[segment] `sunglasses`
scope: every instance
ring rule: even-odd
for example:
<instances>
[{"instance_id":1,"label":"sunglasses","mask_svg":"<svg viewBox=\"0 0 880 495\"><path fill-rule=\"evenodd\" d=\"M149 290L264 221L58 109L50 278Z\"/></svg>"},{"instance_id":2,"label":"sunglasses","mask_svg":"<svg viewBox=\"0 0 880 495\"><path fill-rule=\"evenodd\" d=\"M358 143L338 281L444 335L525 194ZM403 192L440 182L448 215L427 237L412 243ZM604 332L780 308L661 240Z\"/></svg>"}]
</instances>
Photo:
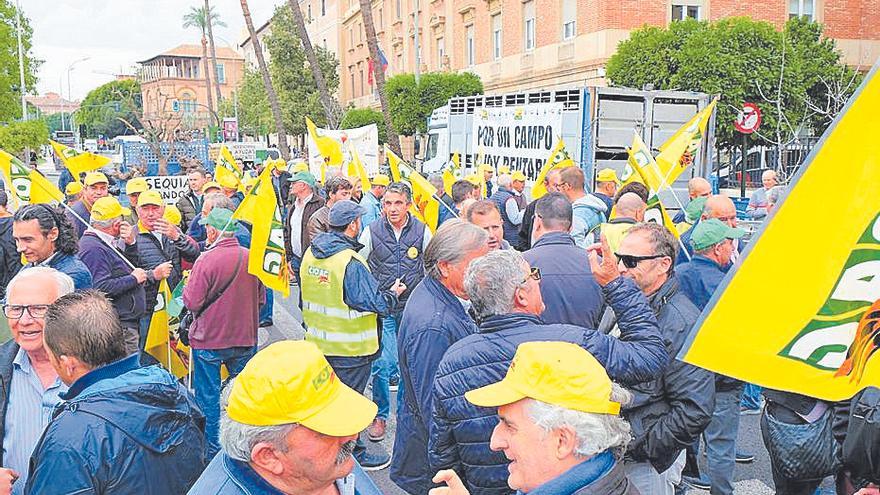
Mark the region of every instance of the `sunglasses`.
<instances>
[{"instance_id":1,"label":"sunglasses","mask_svg":"<svg viewBox=\"0 0 880 495\"><path fill-rule=\"evenodd\" d=\"M661 258L667 255L654 255L642 256L630 255L615 253L615 256L618 258L619 262L622 262L626 268L631 269L635 268L642 261Z\"/></svg>"},{"instance_id":2,"label":"sunglasses","mask_svg":"<svg viewBox=\"0 0 880 495\"><path fill-rule=\"evenodd\" d=\"M540 281L542 277L539 267L532 267L529 274L524 278L521 284L526 284L530 278L536 281Z\"/></svg>"}]
</instances>

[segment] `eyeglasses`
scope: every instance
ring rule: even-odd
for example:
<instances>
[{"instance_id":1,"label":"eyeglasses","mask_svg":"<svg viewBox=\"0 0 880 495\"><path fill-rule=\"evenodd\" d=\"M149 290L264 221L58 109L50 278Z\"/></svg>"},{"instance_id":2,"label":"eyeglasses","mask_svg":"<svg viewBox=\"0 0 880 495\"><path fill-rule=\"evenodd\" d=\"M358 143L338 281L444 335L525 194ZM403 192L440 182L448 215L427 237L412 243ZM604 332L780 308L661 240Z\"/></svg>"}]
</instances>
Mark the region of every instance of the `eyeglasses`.
<instances>
[{"instance_id":1,"label":"eyeglasses","mask_svg":"<svg viewBox=\"0 0 880 495\"><path fill-rule=\"evenodd\" d=\"M642 261L661 258L667 256L662 254L643 256L629 255L617 253L614 254L618 258L619 262L622 262L626 268L631 269L635 268Z\"/></svg>"},{"instance_id":2,"label":"eyeglasses","mask_svg":"<svg viewBox=\"0 0 880 495\"><path fill-rule=\"evenodd\" d=\"M531 279L536 281L540 281L542 277L539 267L532 267L529 274L522 280L521 284L525 284Z\"/></svg>"},{"instance_id":3,"label":"eyeglasses","mask_svg":"<svg viewBox=\"0 0 880 495\"><path fill-rule=\"evenodd\" d=\"M49 305L3 305L3 311L5 316L10 319L20 319L24 314L26 310L32 318L40 319L45 317L49 308Z\"/></svg>"}]
</instances>

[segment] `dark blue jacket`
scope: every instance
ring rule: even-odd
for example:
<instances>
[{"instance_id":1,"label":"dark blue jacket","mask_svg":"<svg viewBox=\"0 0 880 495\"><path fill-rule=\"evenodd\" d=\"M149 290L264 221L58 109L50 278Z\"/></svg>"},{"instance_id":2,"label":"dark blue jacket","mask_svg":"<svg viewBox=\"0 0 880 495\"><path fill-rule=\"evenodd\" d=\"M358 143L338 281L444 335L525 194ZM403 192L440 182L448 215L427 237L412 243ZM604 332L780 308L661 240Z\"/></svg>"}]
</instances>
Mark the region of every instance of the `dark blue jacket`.
<instances>
[{"instance_id":1,"label":"dark blue jacket","mask_svg":"<svg viewBox=\"0 0 880 495\"><path fill-rule=\"evenodd\" d=\"M47 265L71 277L74 282L74 286L76 290L82 290L92 288L92 276L87 266L75 255L56 252Z\"/></svg>"},{"instance_id":2,"label":"dark blue jacket","mask_svg":"<svg viewBox=\"0 0 880 495\"><path fill-rule=\"evenodd\" d=\"M190 393L162 368L157 366L140 368L137 354L125 358L90 372L76 381L62 397L65 401L58 405L31 458L29 479L25 491L29 495L80 494L115 494L163 495L185 493L198 477L205 465L204 434L204 417L197 407Z\"/></svg>"},{"instance_id":3,"label":"dark blue jacket","mask_svg":"<svg viewBox=\"0 0 880 495\"><path fill-rule=\"evenodd\" d=\"M601 200L605 204L607 208L606 213L606 217L610 217L610 213L614 205L612 198L602 193L598 192L594 192L590 194Z\"/></svg>"},{"instance_id":4,"label":"dark blue jacket","mask_svg":"<svg viewBox=\"0 0 880 495\"><path fill-rule=\"evenodd\" d=\"M394 308L394 314L402 311L409 295L424 276L423 246L426 225L407 212L408 219L402 231L399 240L395 235L393 228L384 216L375 221L369 226L372 245L368 260L370 269L382 290L388 290L399 277L407 288L399 297L399 302ZM415 258L410 256L414 248Z\"/></svg>"},{"instance_id":5,"label":"dark blue jacket","mask_svg":"<svg viewBox=\"0 0 880 495\"><path fill-rule=\"evenodd\" d=\"M189 491L187 495L284 495L284 493L271 485L258 475L249 464L229 457L225 452L220 452L209 464L196 483ZM337 488L341 488L340 484L354 483L354 495L378 495L382 494L371 479L356 462L350 476L337 481Z\"/></svg>"},{"instance_id":6,"label":"dark blue jacket","mask_svg":"<svg viewBox=\"0 0 880 495\"><path fill-rule=\"evenodd\" d=\"M541 316L542 321L547 324L560 323L570 324L588 328L597 328L602 315L604 300L601 289L592 274L587 253L584 249L575 246L574 239L566 232L552 232L544 234L528 251L522 254L532 267L538 267L542 275L540 287L545 309Z\"/></svg>"},{"instance_id":7,"label":"dark blue jacket","mask_svg":"<svg viewBox=\"0 0 880 495\"><path fill-rule=\"evenodd\" d=\"M427 493L432 485L431 480L434 473L429 470L427 455L428 431L431 415L431 397L435 372L446 350L458 340L477 332L477 327L464 309L459 299L438 281L430 276L426 276L413 292L404 310L398 331L398 343L399 365L404 394L403 403L400 407L392 459L390 477L399 486L411 494L420 495Z\"/></svg>"},{"instance_id":8,"label":"dark blue jacket","mask_svg":"<svg viewBox=\"0 0 880 495\"><path fill-rule=\"evenodd\" d=\"M509 190L499 186L489 199L494 202L500 213L503 223L503 238L513 246L519 246L519 226L511 222L506 211L506 204L508 200L515 197L513 193Z\"/></svg>"},{"instance_id":9,"label":"dark blue jacket","mask_svg":"<svg viewBox=\"0 0 880 495\"><path fill-rule=\"evenodd\" d=\"M144 284L139 284L132 274L132 268L109 246L92 231L87 231L79 241L79 257L88 268L92 275L94 288L104 293L111 301L121 322L128 326L132 325L136 326L139 320L146 310ZM137 243L126 245L123 254L133 265L138 266L138 254Z\"/></svg>"},{"instance_id":10,"label":"dark blue jacket","mask_svg":"<svg viewBox=\"0 0 880 495\"><path fill-rule=\"evenodd\" d=\"M450 195L444 193L439 199L441 203L439 206L438 223L438 227L446 221L450 219L457 218L459 214L458 210L456 208Z\"/></svg>"},{"instance_id":11,"label":"dark blue jacket","mask_svg":"<svg viewBox=\"0 0 880 495\"><path fill-rule=\"evenodd\" d=\"M371 312L387 316L398 301L393 293L380 291L378 282L371 272L359 261L352 259L346 267L343 289L343 301L350 307L358 311ZM350 249L356 252L364 247L355 240L338 232L320 233L312 242L310 248L316 259L326 259L346 249Z\"/></svg>"},{"instance_id":12,"label":"dark blue jacket","mask_svg":"<svg viewBox=\"0 0 880 495\"><path fill-rule=\"evenodd\" d=\"M17 250L16 244L12 235L13 217L9 216L10 217L0 218L0 300L5 300L6 287L8 283L18 272L22 267L21 255Z\"/></svg>"},{"instance_id":13,"label":"dark blue jacket","mask_svg":"<svg viewBox=\"0 0 880 495\"><path fill-rule=\"evenodd\" d=\"M434 382L429 448L430 470L455 469L472 493L489 494L509 493L507 460L503 453L490 451L489 442L492 432L498 421L495 409L476 407L463 397L467 391L499 381L504 377L519 344L531 341L559 341L576 343L592 353L605 368L612 380L627 385L652 380L660 376L668 361L668 355L654 315L645 297L631 280L620 277L602 288L607 302L620 317L620 339L593 330L569 325L544 325L537 316L517 313L490 317L481 323L479 333L464 338L451 346L441 361Z\"/></svg>"},{"instance_id":14,"label":"dark blue jacket","mask_svg":"<svg viewBox=\"0 0 880 495\"><path fill-rule=\"evenodd\" d=\"M81 237L85 231L90 220L90 211L86 207L83 201L79 200L72 205L71 208L85 223L78 218L69 211L65 210L65 213L72 224L76 232L77 238Z\"/></svg>"},{"instance_id":15,"label":"dark blue jacket","mask_svg":"<svg viewBox=\"0 0 880 495\"><path fill-rule=\"evenodd\" d=\"M139 267L148 271L148 278L145 284L146 302L146 308L154 308L157 300L158 289L160 282L153 279L152 274L152 269L165 262L172 262L172 273L167 279L170 291L174 289L182 278L181 259L194 263L200 253L199 244L186 234L181 234L177 241L171 241L168 237L163 237L162 243L150 232L139 232L137 236L137 243L139 258Z\"/></svg>"}]
</instances>

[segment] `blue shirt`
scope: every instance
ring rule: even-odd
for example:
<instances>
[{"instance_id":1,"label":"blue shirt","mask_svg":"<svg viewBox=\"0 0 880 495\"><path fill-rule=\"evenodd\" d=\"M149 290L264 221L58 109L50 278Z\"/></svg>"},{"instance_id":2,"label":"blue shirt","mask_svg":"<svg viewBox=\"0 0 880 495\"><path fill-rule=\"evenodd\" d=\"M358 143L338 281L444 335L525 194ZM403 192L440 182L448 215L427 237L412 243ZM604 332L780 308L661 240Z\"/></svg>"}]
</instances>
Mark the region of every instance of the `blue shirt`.
<instances>
[{"instance_id":1,"label":"blue shirt","mask_svg":"<svg viewBox=\"0 0 880 495\"><path fill-rule=\"evenodd\" d=\"M62 401L58 395L68 390L58 377L45 391L39 377L31 365L27 352L20 348L13 361L13 372L5 422L5 436L3 442L3 457L5 466L15 471L20 477L13 485L12 494L22 494L27 481L30 457L46 426L50 420L55 406Z\"/></svg>"}]
</instances>

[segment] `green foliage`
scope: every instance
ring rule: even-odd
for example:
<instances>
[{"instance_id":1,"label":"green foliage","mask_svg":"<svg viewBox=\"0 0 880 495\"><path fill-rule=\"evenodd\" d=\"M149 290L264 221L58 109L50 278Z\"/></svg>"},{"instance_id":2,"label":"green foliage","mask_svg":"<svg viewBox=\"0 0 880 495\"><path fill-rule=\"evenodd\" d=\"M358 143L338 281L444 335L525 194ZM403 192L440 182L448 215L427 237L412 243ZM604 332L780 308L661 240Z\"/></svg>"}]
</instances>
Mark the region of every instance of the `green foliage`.
<instances>
[{"instance_id":1,"label":"green foliage","mask_svg":"<svg viewBox=\"0 0 880 495\"><path fill-rule=\"evenodd\" d=\"M85 137L95 138L103 134L106 138L111 138L131 132L120 119L124 119L134 125L137 121L137 116L141 109L141 86L136 80L120 80L109 82L90 91L81 104L80 108L74 115L75 122L85 128Z\"/></svg>"},{"instance_id":2,"label":"green foliage","mask_svg":"<svg viewBox=\"0 0 880 495\"><path fill-rule=\"evenodd\" d=\"M375 124L378 129L378 139L380 144L386 143L386 128L383 116L381 112L370 108L351 108L344 115L340 123L340 128L345 129L349 129Z\"/></svg>"},{"instance_id":3,"label":"green foliage","mask_svg":"<svg viewBox=\"0 0 880 495\"><path fill-rule=\"evenodd\" d=\"M714 22L689 20L671 23L667 29L647 26L632 32L630 38L619 45L616 53L607 64L607 76L614 85L640 88L652 83L656 89L698 91L721 96L716 115L716 139L719 147L728 148L738 143L740 138L732 124L743 102L750 101L758 104L764 116L761 132L756 138L766 143L781 143L803 132L821 133L833 117L815 111L819 106L828 108L826 83L839 88L844 101L857 86L858 77L842 63L833 39L823 38L821 25L802 19L791 19L780 33L770 23L745 18L731 18Z\"/></svg>"},{"instance_id":4,"label":"green foliage","mask_svg":"<svg viewBox=\"0 0 880 495\"><path fill-rule=\"evenodd\" d=\"M271 111L262 78L259 72L255 70L246 69L243 79L234 98L226 98L220 103L219 115L226 117L235 116L235 101L237 100L239 126L242 132L251 135L263 135L273 131L269 129L274 129Z\"/></svg>"},{"instance_id":5,"label":"green foliage","mask_svg":"<svg viewBox=\"0 0 880 495\"><path fill-rule=\"evenodd\" d=\"M0 122L7 122L21 118L21 95L17 38L15 2L10 0L0 0L0 89ZM35 88L37 77L37 70L42 61L35 59L31 53L33 31L27 18L22 14L21 18L22 30L22 42L24 55L25 88L26 92L32 92Z\"/></svg>"},{"instance_id":6,"label":"green foliage","mask_svg":"<svg viewBox=\"0 0 880 495\"><path fill-rule=\"evenodd\" d=\"M414 76L410 74L403 74L391 77L386 81L385 90L393 124L398 133L405 135L412 135L416 133L423 133L427 131L427 120L433 110L446 104L450 98L461 96L468 96L478 94L483 91L483 85L478 76L472 73L459 73L434 72L421 75L419 84L416 85Z\"/></svg>"},{"instance_id":7,"label":"green foliage","mask_svg":"<svg viewBox=\"0 0 880 495\"><path fill-rule=\"evenodd\" d=\"M48 144L49 134L48 128L45 122L41 120L30 120L23 122L14 122L0 128L0 148L12 154L18 155L27 147L35 149L44 144Z\"/></svg>"},{"instance_id":8,"label":"green foliage","mask_svg":"<svg viewBox=\"0 0 880 495\"><path fill-rule=\"evenodd\" d=\"M215 26L226 27L227 25L220 19L220 15L216 11L212 5L210 8L208 17L206 14L206 9L202 6L196 7L191 5L189 12L183 16L183 28L195 27L204 33L206 32L207 28L206 17L211 18L211 26Z\"/></svg>"},{"instance_id":9,"label":"green foliage","mask_svg":"<svg viewBox=\"0 0 880 495\"><path fill-rule=\"evenodd\" d=\"M50 135L56 131L63 130L62 121L63 113L54 113L56 114L46 115L41 117L41 120L46 124L48 131ZM64 119L66 120L66 116Z\"/></svg>"}]
</instances>

